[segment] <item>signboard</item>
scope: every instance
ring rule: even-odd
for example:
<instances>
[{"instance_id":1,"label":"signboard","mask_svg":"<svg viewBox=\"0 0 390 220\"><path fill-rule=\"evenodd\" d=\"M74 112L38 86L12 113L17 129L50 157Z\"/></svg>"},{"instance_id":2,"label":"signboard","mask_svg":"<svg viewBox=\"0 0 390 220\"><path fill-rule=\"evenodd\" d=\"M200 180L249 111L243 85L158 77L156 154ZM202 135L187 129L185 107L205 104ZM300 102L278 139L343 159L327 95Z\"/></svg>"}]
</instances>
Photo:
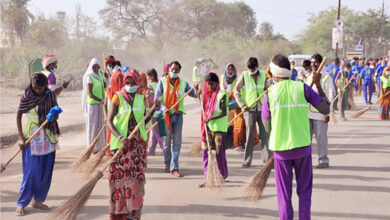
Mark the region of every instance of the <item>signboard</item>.
<instances>
[{"instance_id":1,"label":"signboard","mask_svg":"<svg viewBox=\"0 0 390 220\"><path fill-rule=\"evenodd\" d=\"M355 51L363 52L362 51L364 50L364 46L362 45L356 45L355 47Z\"/></svg>"},{"instance_id":2,"label":"signboard","mask_svg":"<svg viewBox=\"0 0 390 220\"><path fill-rule=\"evenodd\" d=\"M336 45L338 42L338 47L339 49L343 48L343 29L340 25L339 27L334 27L332 30L332 49L336 49Z\"/></svg>"}]
</instances>

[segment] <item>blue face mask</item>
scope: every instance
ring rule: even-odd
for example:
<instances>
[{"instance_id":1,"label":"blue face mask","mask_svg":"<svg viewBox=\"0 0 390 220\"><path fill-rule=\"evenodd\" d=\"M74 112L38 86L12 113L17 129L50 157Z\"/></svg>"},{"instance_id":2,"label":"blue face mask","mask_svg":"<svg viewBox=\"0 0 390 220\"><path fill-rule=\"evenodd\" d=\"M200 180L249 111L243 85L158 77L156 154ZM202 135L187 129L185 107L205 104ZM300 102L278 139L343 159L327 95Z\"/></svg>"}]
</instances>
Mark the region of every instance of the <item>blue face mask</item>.
<instances>
[{"instance_id":1,"label":"blue face mask","mask_svg":"<svg viewBox=\"0 0 390 220\"><path fill-rule=\"evenodd\" d=\"M55 73L57 68L52 68L51 71L51 73L55 74L53 73Z\"/></svg>"},{"instance_id":2,"label":"blue face mask","mask_svg":"<svg viewBox=\"0 0 390 220\"><path fill-rule=\"evenodd\" d=\"M170 76L171 78L175 78L179 77L179 73L170 72Z\"/></svg>"},{"instance_id":3,"label":"blue face mask","mask_svg":"<svg viewBox=\"0 0 390 220\"><path fill-rule=\"evenodd\" d=\"M133 86L125 85L125 89L127 92L128 93L134 93L138 90L138 86L137 85Z\"/></svg>"}]
</instances>

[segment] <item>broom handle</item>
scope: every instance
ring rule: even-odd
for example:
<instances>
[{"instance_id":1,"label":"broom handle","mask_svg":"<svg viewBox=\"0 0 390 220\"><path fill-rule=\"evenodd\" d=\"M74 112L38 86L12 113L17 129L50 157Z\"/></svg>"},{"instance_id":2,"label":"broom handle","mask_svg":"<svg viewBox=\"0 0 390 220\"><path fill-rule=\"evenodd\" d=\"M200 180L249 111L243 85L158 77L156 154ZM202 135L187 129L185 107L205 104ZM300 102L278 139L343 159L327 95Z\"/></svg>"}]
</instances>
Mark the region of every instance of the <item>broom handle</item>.
<instances>
[{"instance_id":1,"label":"broom handle","mask_svg":"<svg viewBox=\"0 0 390 220\"><path fill-rule=\"evenodd\" d=\"M208 134L207 129L207 124L203 125L205 126L205 131L206 139L207 147L209 152L212 153L211 150L209 142ZM203 104L201 98L200 100L200 96L199 99L201 107L201 111L203 118L203 120L205 120L205 116ZM210 156L210 160L212 159Z\"/></svg>"},{"instance_id":2,"label":"broom handle","mask_svg":"<svg viewBox=\"0 0 390 220\"><path fill-rule=\"evenodd\" d=\"M349 80L347 83L341 90L333 100L334 103L335 101L341 94L349 85L352 81L355 76L355 74L353 74L353 75Z\"/></svg>"},{"instance_id":3,"label":"broom handle","mask_svg":"<svg viewBox=\"0 0 390 220\"><path fill-rule=\"evenodd\" d=\"M28 139L25 143L25 145L28 145L33 138L47 125L49 121L47 120L45 120L38 128ZM2 173L9 164L21 151L20 147L19 149L5 164L1 166L1 171Z\"/></svg>"},{"instance_id":4,"label":"broom handle","mask_svg":"<svg viewBox=\"0 0 390 220\"><path fill-rule=\"evenodd\" d=\"M237 115L233 118L233 119L228 122L228 126L230 126L235 120L246 112L247 111L242 111ZM264 91L253 103L251 103L250 107L251 106L259 101L267 92L268 91Z\"/></svg>"},{"instance_id":5,"label":"broom handle","mask_svg":"<svg viewBox=\"0 0 390 220\"><path fill-rule=\"evenodd\" d=\"M158 125L158 122L155 122L154 125L153 123L151 127L147 129L146 133L150 132L154 127Z\"/></svg>"},{"instance_id":6,"label":"broom handle","mask_svg":"<svg viewBox=\"0 0 390 220\"><path fill-rule=\"evenodd\" d=\"M107 123L105 123L102 127L101 129L90 145L89 145L87 149L91 148L92 147L96 144L100 137L107 125Z\"/></svg>"},{"instance_id":7,"label":"broom handle","mask_svg":"<svg viewBox=\"0 0 390 220\"><path fill-rule=\"evenodd\" d=\"M313 73L316 74L320 74L321 71L325 64L327 60L327 59L328 58L324 57L317 71ZM314 84L314 80L313 80L310 85L311 88Z\"/></svg>"},{"instance_id":8,"label":"broom handle","mask_svg":"<svg viewBox=\"0 0 390 220\"><path fill-rule=\"evenodd\" d=\"M382 99L390 94L390 91L387 92L376 102L379 103L379 101L383 100Z\"/></svg>"}]
</instances>

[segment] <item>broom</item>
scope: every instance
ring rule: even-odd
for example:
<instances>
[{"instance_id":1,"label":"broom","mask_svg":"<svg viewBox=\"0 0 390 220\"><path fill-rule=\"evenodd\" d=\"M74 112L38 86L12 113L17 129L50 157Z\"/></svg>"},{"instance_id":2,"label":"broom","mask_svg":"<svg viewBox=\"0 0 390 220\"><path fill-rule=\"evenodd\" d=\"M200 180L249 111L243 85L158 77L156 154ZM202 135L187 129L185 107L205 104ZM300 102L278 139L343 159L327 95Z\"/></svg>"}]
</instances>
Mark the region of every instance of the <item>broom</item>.
<instances>
[{"instance_id":1,"label":"broom","mask_svg":"<svg viewBox=\"0 0 390 220\"><path fill-rule=\"evenodd\" d=\"M327 60L327 59L325 56L320 64L319 69L318 67L317 71L314 72L314 74L320 74L321 71L325 64ZM311 88L314 84L314 80L313 80L310 85Z\"/></svg>"},{"instance_id":2,"label":"broom","mask_svg":"<svg viewBox=\"0 0 390 220\"><path fill-rule=\"evenodd\" d=\"M30 143L33 138L45 127L48 123L53 121L54 119L53 115L57 115L61 113L62 111L62 109L60 107L56 106L54 107L52 107L46 117L46 119L38 128L28 139L25 143L26 146ZM1 168L0 173L2 173L10 163L22 150L19 148L18 150L5 164L1 165Z\"/></svg>"},{"instance_id":3,"label":"broom","mask_svg":"<svg viewBox=\"0 0 390 220\"><path fill-rule=\"evenodd\" d=\"M352 118L357 118L364 114L365 113L369 110L370 110L372 106L369 106L365 108L352 114L351 117ZM390 93L390 92L388 92L382 96L376 103L377 105L386 95L387 97Z\"/></svg>"},{"instance_id":4,"label":"broom","mask_svg":"<svg viewBox=\"0 0 390 220\"><path fill-rule=\"evenodd\" d=\"M107 125L106 122L102 127L101 129L90 145L81 155L78 159L71 164L71 168L72 172L75 172L80 171L79 169L81 165L87 161L90 157L94 149L94 148L98 141L100 137Z\"/></svg>"},{"instance_id":5,"label":"broom","mask_svg":"<svg viewBox=\"0 0 390 220\"><path fill-rule=\"evenodd\" d=\"M81 172L85 178L90 178L93 173L93 172L99 165L103 159L109 146L111 146L108 144L92 158L84 163L82 167L81 165Z\"/></svg>"},{"instance_id":6,"label":"broom","mask_svg":"<svg viewBox=\"0 0 390 220\"><path fill-rule=\"evenodd\" d=\"M333 100L333 104L337 99L337 97L338 99L344 90L345 92L345 90L349 85L351 83L355 76L355 73L348 81L346 85L341 89L337 95ZM334 112L332 110L330 113L330 120L331 124L336 125L338 121L337 120Z\"/></svg>"},{"instance_id":7,"label":"broom","mask_svg":"<svg viewBox=\"0 0 390 220\"><path fill-rule=\"evenodd\" d=\"M268 179L274 164L274 157L271 157L264 165L249 181L243 188L243 190L245 194L245 198L249 201L255 202L260 200L262 195Z\"/></svg>"},{"instance_id":8,"label":"broom","mask_svg":"<svg viewBox=\"0 0 390 220\"><path fill-rule=\"evenodd\" d=\"M117 159L121 152L119 149L113 156L104 166L102 170L97 171L94 177L90 180L75 194L69 199L60 205L49 217L49 219L62 219L71 220L75 219L90 196L96 184L102 177L104 172L110 165L112 163ZM129 136L129 139L133 138L135 134L138 130L142 123L150 116L151 112L148 112L145 116L137 125L134 129ZM184 98L186 96L195 88L193 87L178 100L170 109L171 110L175 108L175 106L179 104ZM199 80L195 85L196 87L200 82ZM155 104L152 108L153 109L155 108Z\"/></svg>"},{"instance_id":9,"label":"broom","mask_svg":"<svg viewBox=\"0 0 390 220\"><path fill-rule=\"evenodd\" d=\"M216 159L213 158L213 155L212 150L209 143L209 138L207 129L207 124L205 124L205 130L206 140L208 151L208 161L207 174L206 179L205 186L210 189L221 188L224 182L224 181L219 171L216 163ZM201 107L201 111L204 119L205 119L205 115L202 101L199 99Z\"/></svg>"},{"instance_id":10,"label":"broom","mask_svg":"<svg viewBox=\"0 0 390 220\"><path fill-rule=\"evenodd\" d=\"M121 150L117 150L117 151L110 160L107 161L102 170L98 170L92 178L75 194L66 201L59 206L54 212L49 215L49 219L59 219L74 220L77 216L89 198L97 182L102 178L105 171L121 154ZM149 111L144 117L137 125L133 130L128 137L129 139L133 138L140 127L150 115L152 111ZM156 108L154 105L152 109Z\"/></svg>"},{"instance_id":11,"label":"broom","mask_svg":"<svg viewBox=\"0 0 390 220\"><path fill-rule=\"evenodd\" d=\"M190 149L189 151L192 156L199 156L202 151L201 146L201 141L196 141L198 142L194 142L190 147ZM242 111L238 114L232 119L228 122L228 126L231 126L237 118L238 118L246 112L244 111ZM251 106L259 101L266 93L266 91L265 91L249 106Z\"/></svg>"}]
</instances>

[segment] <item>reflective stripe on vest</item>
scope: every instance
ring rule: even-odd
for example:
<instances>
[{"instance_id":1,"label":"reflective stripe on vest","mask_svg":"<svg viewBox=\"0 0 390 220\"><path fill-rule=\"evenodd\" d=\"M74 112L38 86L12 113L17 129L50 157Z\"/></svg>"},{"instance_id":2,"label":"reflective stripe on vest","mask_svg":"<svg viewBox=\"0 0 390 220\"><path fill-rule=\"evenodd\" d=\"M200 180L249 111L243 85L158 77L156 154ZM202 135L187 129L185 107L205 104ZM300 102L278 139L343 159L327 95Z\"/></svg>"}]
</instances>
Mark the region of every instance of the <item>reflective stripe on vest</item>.
<instances>
[{"instance_id":1,"label":"reflective stripe on vest","mask_svg":"<svg viewBox=\"0 0 390 220\"><path fill-rule=\"evenodd\" d=\"M103 99L104 93L104 81L102 76L100 72L99 73L99 78L94 77L93 74L89 74L89 76L92 82L92 91L93 95L99 98L99 99ZM88 92L86 99L87 97L87 103L90 104L99 104L101 103L95 100L90 97L89 93Z\"/></svg>"},{"instance_id":2,"label":"reflective stripe on vest","mask_svg":"<svg viewBox=\"0 0 390 220\"><path fill-rule=\"evenodd\" d=\"M179 86L177 97L177 100L181 98L185 93L186 85L187 85L187 81L183 79L179 78L180 81ZM163 77L161 80L161 82L163 86L162 101L165 106L165 99L166 85L167 77ZM185 113L184 100L183 98L179 104L179 111L183 113L183 114ZM174 86L170 83L170 88L169 92L171 98ZM175 110L172 110L171 113L175 113Z\"/></svg>"},{"instance_id":3,"label":"reflective stripe on vest","mask_svg":"<svg viewBox=\"0 0 390 220\"><path fill-rule=\"evenodd\" d=\"M30 137L33 132L33 128L38 126L39 122L39 116L35 108L34 108L29 111L28 111L26 115L27 117L27 121L24 133L24 137L27 139ZM58 142L58 137L50 130L46 128L44 130L46 135L51 143L54 144Z\"/></svg>"},{"instance_id":4,"label":"reflective stripe on vest","mask_svg":"<svg viewBox=\"0 0 390 220\"><path fill-rule=\"evenodd\" d=\"M145 113L144 96L140 94L137 94L134 96L133 107L125 100L121 94L116 93L119 99L119 103L117 115L114 118L113 123L115 127L118 132L122 137L126 137L129 135L128 126L131 114L132 112L137 124L141 121ZM119 149L122 145L122 144L112 133L110 141L110 149L115 150ZM147 141L147 136L144 123L143 122L139 129L140 135L143 141Z\"/></svg>"},{"instance_id":5,"label":"reflective stripe on vest","mask_svg":"<svg viewBox=\"0 0 390 220\"><path fill-rule=\"evenodd\" d=\"M269 106L271 113L271 127L272 127L269 140L269 148L273 151L285 151L307 146L310 145L311 141L308 113L308 103L305 97L304 90L304 85L302 82L289 80L284 80L270 87L268 93Z\"/></svg>"},{"instance_id":6,"label":"reflective stripe on vest","mask_svg":"<svg viewBox=\"0 0 390 220\"><path fill-rule=\"evenodd\" d=\"M226 92L220 89L218 92L215 107L213 114L213 116L218 115L222 113L222 110L220 106L221 101L224 96L225 98L226 115L224 117L212 120L209 123L208 121L208 126L211 131L216 132L227 132L228 126L228 100Z\"/></svg>"},{"instance_id":7,"label":"reflective stripe on vest","mask_svg":"<svg viewBox=\"0 0 390 220\"><path fill-rule=\"evenodd\" d=\"M259 75L257 79L257 84L254 80L249 71L247 71L243 72L243 74L244 84L241 90L242 99L247 107L252 108L256 106L258 104L254 103L253 105L253 103L257 98L262 92L263 94L266 77L264 72L259 70ZM263 101L263 97L260 101L261 104Z\"/></svg>"}]
</instances>

